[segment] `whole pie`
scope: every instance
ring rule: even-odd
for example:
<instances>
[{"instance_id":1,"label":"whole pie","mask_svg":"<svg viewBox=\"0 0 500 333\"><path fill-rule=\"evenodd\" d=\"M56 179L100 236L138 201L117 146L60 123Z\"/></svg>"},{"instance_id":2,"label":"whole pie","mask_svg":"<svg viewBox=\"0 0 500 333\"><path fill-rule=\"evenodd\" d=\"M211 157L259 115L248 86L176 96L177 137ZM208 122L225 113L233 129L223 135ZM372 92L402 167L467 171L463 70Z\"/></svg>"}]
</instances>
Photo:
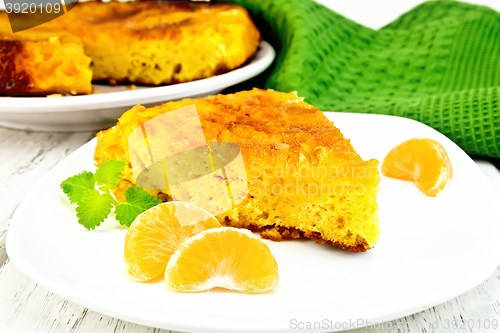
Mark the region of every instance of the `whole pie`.
<instances>
[{"instance_id":1,"label":"whole pie","mask_svg":"<svg viewBox=\"0 0 500 333\"><path fill-rule=\"evenodd\" d=\"M6 13L0 11L0 94L12 96L29 95L45 95L53 93L70 94L87 94L92 92L91 80L106 80L112 83L123 82L151 85L171 84L206 78L234 69L242 65L256 53L261 37L259 32L245 9L238 5L222 3L164 2L149 1L143 2L105 2L92 1L79 3L66 14L37 27L13 34Z\"/></svg>"}]
</instances>

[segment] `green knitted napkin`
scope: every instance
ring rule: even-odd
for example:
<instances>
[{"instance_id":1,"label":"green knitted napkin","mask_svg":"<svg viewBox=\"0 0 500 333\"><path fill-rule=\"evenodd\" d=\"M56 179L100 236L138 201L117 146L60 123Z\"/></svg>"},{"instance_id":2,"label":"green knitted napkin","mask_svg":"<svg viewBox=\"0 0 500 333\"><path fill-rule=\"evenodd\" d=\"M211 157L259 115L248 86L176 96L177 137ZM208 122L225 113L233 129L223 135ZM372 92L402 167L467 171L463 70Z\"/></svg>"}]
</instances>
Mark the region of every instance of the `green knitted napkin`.
<instances>
[{"instance_id":1,"label":"green knitted napkin","mask_svg":"<svg viewBox=\"0 0 500 333\"><path fill-rule=\"evenodd\" d=\"M470 154L500 158L500 13L486 7L451 1L433 1L424 3L405 14L389 25L377 31L360 25L311 0L230 0L244 6L251 12L265 39L269 40L280 53L264 87L282 91L297 91L308 102L325 111L387 114L411 118L429 125L447 136Z\"/></svg>"}]
</instances>

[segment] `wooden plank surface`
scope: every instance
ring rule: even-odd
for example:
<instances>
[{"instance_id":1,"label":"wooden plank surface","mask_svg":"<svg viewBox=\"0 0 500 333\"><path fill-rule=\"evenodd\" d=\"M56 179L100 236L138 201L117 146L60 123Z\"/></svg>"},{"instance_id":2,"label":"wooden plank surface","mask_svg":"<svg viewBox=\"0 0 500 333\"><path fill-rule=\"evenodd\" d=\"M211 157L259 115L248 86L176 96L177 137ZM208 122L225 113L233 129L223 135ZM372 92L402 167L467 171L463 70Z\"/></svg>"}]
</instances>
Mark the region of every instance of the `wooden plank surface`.
<instances>
[{"instance_id":1,"label":"wooden plank surface","mask_svg":"<svg viewBox=\"0 0 500 333\"><path fill-rule=\"evenodd\" d=\"M0 128L0 298L0 332L16 333L33 332L89 332L164 333L168 331L151 328L108 317L67 301L34 283L17 270L9 261L5 253L5 236L11 216L23 198L39 179L60 161L87 141L94 137L94 133L87 132L75 133L33 133ZM467 293L450 301L417 314L393 321L381 328L374 327L357 329L349 332L389 332L412 333L447 332L495 332L500 330L484 329L485 320L500 322L500 268L493 275L480 285ZM476 162L500 195L500 173L492 164L482 161ZM459 326L455 329L451 329L454 319ZM447 330L446 323L451 327Z\"/></svg>"}]
</instances>

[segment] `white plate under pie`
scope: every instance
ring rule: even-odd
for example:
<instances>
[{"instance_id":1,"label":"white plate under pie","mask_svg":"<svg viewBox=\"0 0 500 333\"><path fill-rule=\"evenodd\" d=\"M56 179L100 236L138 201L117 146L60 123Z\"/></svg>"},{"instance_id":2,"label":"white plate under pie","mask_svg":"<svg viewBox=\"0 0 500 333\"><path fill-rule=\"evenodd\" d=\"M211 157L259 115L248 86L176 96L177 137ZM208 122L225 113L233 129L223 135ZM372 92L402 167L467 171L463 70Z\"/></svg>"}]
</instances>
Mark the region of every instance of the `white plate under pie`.
<instances>
[{"instance_id":1,"label":"white plate under pie","mask_svg":"<svg viewBox=\"0 0 500 333\"><path fill-rule=\"evenodd\" d=\"M275 51L269 43L262 41L253 60L239 68L210 78L189 82L157 87L145 87L137 86L133 91L124 86L93 85L95 93L90 95L57 97L0 97L0 125L17 129L43 131L72 131L95 130L108 128L114 125L120 115L134 105L141 104L147 106L157 105L167 101L206 96L216 94L226 88L247 80L261 73L270 66L275 56Z\"/></svg>"},{"instance_id":2,"label":"white plate under pie","mask_svg":"<svg viewBox=\"0 0 500 333\"><path fill-rule=\"evenodd\" d=\"M373 249L365 253L354 253L306 240L275 242L265 240L277 260L280 277L277 289L266 294L248 294L219 290L196 293L177 293L168 290L161 279L148 283L138 283L129 278L123 263L123 246L127 229L120 226L111 218L94 231L88 231L77 223L74 210L58 186L63 179L85 170L94 170L93 157L96 141L92 140L65 159L42 179L19 206L13 218L7 238L7 252L14 265L35 282L68 300L104 314L143 325L185 332L283 332L315 322L323 323L317 331L333 331L348 328L345 323L362 321L384 322L417 312L454 298L481 283L494 271L500 261L500 200L474 162L457 146L444 136L423 124L403 118L378 115L326 113L327 117L334 121L364 159L375 158L381 161L391 148L402 141L418 136L430 137L441 143L447 151L453 166L453 178L443 194L437 197L427 197L411 182L382 177L379 195L381 239Z\"/></svg>"}]
</instances>

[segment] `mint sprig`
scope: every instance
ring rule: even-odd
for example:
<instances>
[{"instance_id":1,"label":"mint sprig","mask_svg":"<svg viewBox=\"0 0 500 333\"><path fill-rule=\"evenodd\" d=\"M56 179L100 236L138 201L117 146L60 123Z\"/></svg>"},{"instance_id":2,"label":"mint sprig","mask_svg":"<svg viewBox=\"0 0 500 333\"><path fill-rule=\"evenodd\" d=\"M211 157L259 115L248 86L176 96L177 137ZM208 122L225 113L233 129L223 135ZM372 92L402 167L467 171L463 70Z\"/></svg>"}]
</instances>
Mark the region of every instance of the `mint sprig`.
<instances>
[{"instance_id":1,"label":"mint sprig","mask_svg":"<svg viewBox=\"0 0 500 333\"><path fill-rule=\"evenodd\" d=\"M160 204L161 200L149 194L142 187L130 187L125 192L125 202L119 202L114 199L111 193L119 183L121 178L122 170L125 166L125 162L114 160L109 160L101 165L94 173L86 171L68 178L61 183L60 187L67 196L71 203L77 205L76 210L79 223L89 230L93 230L101 224L109 215L115 206L115 216L119 223L129 227L138 215L150 208Z\"/></svg>"}]
</instances>

